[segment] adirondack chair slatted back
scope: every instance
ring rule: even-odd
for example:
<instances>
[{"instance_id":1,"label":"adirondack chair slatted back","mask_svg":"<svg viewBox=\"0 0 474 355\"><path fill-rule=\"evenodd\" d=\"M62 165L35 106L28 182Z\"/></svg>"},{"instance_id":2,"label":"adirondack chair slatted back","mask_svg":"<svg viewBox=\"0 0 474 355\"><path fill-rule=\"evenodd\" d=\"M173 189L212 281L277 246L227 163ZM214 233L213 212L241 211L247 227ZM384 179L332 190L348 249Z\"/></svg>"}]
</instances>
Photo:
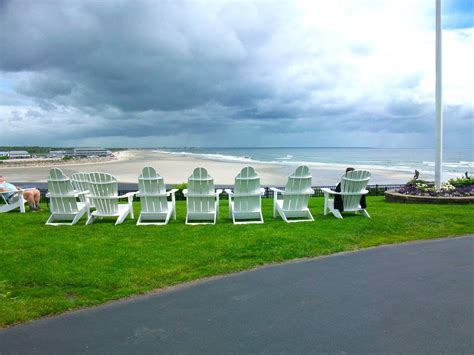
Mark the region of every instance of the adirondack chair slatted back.
<instances>
[{"instance_id":1,"label":"adirondack chair slatted back","mask_svg":"<svg viewBox=\"0 0 474 355\"><path fill-rule=\"evenodd\" d=\"M138 179L139 183L139 193L142 212L149 213L160 212L164 212L168 211L168 205L166 191L166 187L163 179L160 175L156 173L155 169L151 167L145 167Z\"/></svg>"},{"instance_id":2,"label":"adirondack chair slatted back","mask_svg":"<svg viewBox=\"0 0 474 355\"><path fill-rule=\"evenodd\" d=\"M118 199L111 199L106 197L118 196L118 186L116 178L110 174L94 172L89 174L89 179L90 197L91 203L95 206L97 211L101 214L108 215L112 215L118 212Z\"/></svg>"},{"instance_id":3,"label":"adirondack chair slatted back","mask_svg":"<svg viewBox=\"0 0 474 355\"><path fill-rule=\"evenodd\" d=\"M53 214L72 214L78 212L77 200L76 200L74 188L69 178L62 173L61 169L56 168L50 169L48 180L48 188L50 195L50 209Z\"/></svg>"},{"instance_id":4,"label":"adirondack chair slatted back","mask_svg":"<svg viewBox=\"0 0 474 355\"><path fill-rule=\"evenodd\" d=\"M362 170L355 170L348 172L342 176L341 181L341 192L352 193L358 193L363 191L366 187L370 179L370 172ZM342 196L344 210L349 210L358 208L360 203L361 194L357 194L351 195Z\"/></svg>"},{"instance_id":5,"label":"adirondack chair slatted back","mask_svg":"<svg viewBox=\"0 0 474 355\"><path fill-rule=\"evenodd\" d=\"M201 167L194 169L193 174L188 179L188 189L187 208L189 212L196 213L211 213L215 211L215 189L213 179L208 173L206 169Z\"/></svg>"},{"instance_id":6,"label":"adirondack chair slatted back","mask_svg":"<svg viewBox=\"0 0 474 355\"><path fill-rule=\"evenodd\" d=\"M289 176L288 181L286 185L283 204L283 209L286 210L300 211L301 210L307 208L309 199L311 196L311 191L312 177L307 166L299 166L294 173Z\"/></svg>"},{"instance_id":7,"label":"adirondack chair slatted back","mask_svg":"<svg viewBox=\"0 0 474 355\"><path fill-rule=\"evenodd\" d=\"M79 192L90 191L89 182L89 173L78 172L71 175L71 181L75 190ZM84 194L80 194L78 199L82 202L86 202L86 198Z\"/></svg>"},{"instance_id":8,"label":"adirondack chair slatted back","mask_svg":"<svg viewBox=\"0 0 474 355\"><path fill-rule=\"evenodd\" d=\"M234 192L234 211L239 212L253 211L260 210L261 204L260 179L253 167L247 166L249 167L244 167L235 179Z\"/></svg>"}]
</instances>

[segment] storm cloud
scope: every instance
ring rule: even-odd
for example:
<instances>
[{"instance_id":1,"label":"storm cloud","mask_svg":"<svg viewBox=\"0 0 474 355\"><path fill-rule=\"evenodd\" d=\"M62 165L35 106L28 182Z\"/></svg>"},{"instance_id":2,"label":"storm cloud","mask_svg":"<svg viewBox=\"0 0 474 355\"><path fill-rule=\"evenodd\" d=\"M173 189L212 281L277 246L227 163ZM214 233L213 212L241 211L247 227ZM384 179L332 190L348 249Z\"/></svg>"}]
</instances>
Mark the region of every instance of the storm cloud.
<instances>
[{"instance_id":1,"label":"storm cloud","mask_svg":"<svg viewBox=\"0 0 474 355\"><path fill-rule=\"evenodd\" d=\"M0 136L2 144L51 144L53 138L56 145L159 146L260 146L264 145L423 146L432 146L434 123L434 12L432 1L338 1L336 5L326 1L236 1L76 1L0 1ZM447 143L456 146L472 146L474 111L472 100L474 96L472 67L474 39L473 27L453 28L445 31L445 111Z\"/></svg>"}]
</instances>

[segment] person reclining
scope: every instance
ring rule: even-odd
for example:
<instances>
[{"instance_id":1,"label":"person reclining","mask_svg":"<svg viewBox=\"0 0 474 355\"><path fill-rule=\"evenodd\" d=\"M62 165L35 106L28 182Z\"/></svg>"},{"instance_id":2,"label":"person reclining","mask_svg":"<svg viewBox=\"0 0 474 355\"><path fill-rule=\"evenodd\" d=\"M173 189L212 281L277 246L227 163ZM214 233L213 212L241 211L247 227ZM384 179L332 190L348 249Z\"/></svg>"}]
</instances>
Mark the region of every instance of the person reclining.
<instances>
[{"instance_id":1,"label":"person reclining","mask_svg":"<svg viewBox=\"0 0 474 355\"><path fill-rule=\"evenodd\" d=\"M10 183L6 182L3 176L0 176L0 192L4 192L5 198L8 204L15 203L19 198L18 191L20 188ZM40 191L36 189L28 189L27 191L23 191L23 197L28 203L30 211L40 211Z\"/></svg>"}]
</instances>

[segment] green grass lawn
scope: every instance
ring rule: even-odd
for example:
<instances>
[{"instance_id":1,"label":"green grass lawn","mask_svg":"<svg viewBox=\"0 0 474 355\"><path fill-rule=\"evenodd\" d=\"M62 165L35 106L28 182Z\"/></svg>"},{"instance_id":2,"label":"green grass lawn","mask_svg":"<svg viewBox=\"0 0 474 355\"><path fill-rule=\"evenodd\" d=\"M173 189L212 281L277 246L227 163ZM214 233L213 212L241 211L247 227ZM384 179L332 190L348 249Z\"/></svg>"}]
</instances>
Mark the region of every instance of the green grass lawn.
<instances>
[{"instance_id":1,"label":"green grass lawn","mask_svg":"<svg viewBox=\"0 0 474 355\"><path fill-rule=\"evenodd\" d=\"M0 215L0 325L4 326L136 294L204 277L252 268L260 265L298 258L315 256L385 244L474 233L474 205L460 206L399 204L385 203L382 197L368 197L368 210L373 219L348 214L344 220L337 220L332 215L322 216L323 198L312 198L310 204L316 222L286 224L280 219L272 219L272 199L263 199L265 225L233 225L228 218L227 201L222 201L218 225L188 226L184 224L185 204L182 200L177 203L178 219L165 226L135 226L136 220L127 219L121 226L115 226L112 219L99 220L91 226L85 226L85 217L75 226L52 227L43 225L49 215L48 211L23 214L13 212ZM138 217L139 204L135 203L135 212Z\"/></svg>"}]
</instances>

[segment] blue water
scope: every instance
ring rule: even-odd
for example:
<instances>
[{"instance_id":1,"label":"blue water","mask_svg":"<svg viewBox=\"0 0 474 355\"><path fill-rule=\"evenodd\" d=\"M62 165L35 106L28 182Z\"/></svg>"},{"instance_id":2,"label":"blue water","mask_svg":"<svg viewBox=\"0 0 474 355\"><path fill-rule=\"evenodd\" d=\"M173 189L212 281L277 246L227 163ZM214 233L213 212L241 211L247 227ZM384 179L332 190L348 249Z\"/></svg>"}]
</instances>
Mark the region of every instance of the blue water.
<instances>
[{"instance_id":1,"label":"blue water","mask_svg":"<svg viewBox=\"0 0 474 355\"><path fill-rule=\"evenodd\" d=\"M434 170L434 160L435 154L434 149L402 149L356 148L187 148L165 149L159 149L159 151L166 151L175 154L186 154L213 160L246 162L271 163L290 165L305 164L310 166L327 165L341 166L343 168L350 166L357 168L381 168L400 171L412 172L416 169L423 173L431 174ZM445 149L443 153L444 164L443 168L444 172L452 176L460 175L467 171L474 176L474 149Z\"/></svg>"}]
</instances>

